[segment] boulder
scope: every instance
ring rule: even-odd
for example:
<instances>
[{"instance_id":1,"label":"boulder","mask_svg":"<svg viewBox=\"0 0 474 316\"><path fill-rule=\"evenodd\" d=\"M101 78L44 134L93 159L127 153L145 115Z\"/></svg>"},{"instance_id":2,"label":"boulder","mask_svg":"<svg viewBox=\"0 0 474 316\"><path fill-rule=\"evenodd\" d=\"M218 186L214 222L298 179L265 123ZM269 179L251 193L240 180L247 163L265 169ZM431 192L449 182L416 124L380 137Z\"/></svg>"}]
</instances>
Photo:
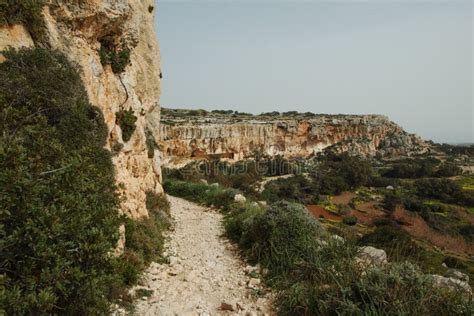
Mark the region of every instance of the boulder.
<instances>
[{"instance_id":1,"label":"boulder","mask_svg":"<svg viewBox=\"0 0 474 316\"><path fill-rule=\"evenodd\" d=\"M234 201L238 202L239 203L245 203L246 201L245 195L244 197L242 194L236 194L234 197Z\"/></svg>"},{"instance_id":2,"label":"boulder","mask_svg":"<svg viewBox=\"0 0 474 316\"><path fill-rule=\"evenodd\" d=\"M361 250L359 254L356 258L356 262L364 266L377 265L383 265L387 263L387 256L385 251L371 246L364 246L366 247L361 247L360 250Z\"/></svg>"},{"instance_id":3,"label":"boulder","mask_svg":"<svg viewBox=\"0 0 474 316\"><path fill-rule=\"evenodd\" d=\"M464 292L469 295L472 294L472 290L469 284L469 283L466 282L453 277L446 277L439 275L430 275L433 281L435 286L448 288L454 290L460 290Z\"/></svg>"},{"instance_id":4,"label":"boulder","mask_svg":"<svg viewBox=\"0 0 474 316\"><path fill-rule=\"evenodd\" d=\"M455 269L449 269L445 274L444 276L453 278L469 283L469 276Z\"/></svg>"},{"instance_id":5,"label":"boulder","mask_svg":"<svg viewBox=\"0 0 474 316\"><path fill-rule=\"evenodd\" d=\"M261 282L261 280L257 278L251 278L248 282L248 288L253 289L257 289Z\"/></svg>"}]
</instances>

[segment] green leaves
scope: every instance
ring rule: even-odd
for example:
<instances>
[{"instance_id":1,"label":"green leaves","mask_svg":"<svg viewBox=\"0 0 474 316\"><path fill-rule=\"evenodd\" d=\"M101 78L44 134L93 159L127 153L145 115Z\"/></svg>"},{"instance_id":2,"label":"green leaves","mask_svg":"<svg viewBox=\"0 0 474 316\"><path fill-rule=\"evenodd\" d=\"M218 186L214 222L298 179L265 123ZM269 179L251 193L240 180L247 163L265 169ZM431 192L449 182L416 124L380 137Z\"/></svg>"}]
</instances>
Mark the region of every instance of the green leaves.
<instances>
[{"instance_id":1,"label":"green leaves","mask_svg":"<svg viewBox=\"0 0 474 316\"><path fill-rule=\"evenodd\" d=\"M116 276L112 260L108 255L117 240L120 221L118 214L118 198L115 192L113 167L109 151L103 150L106 140L107 131L101 112L90 104L75 65L69 62L66 57L57 52L37 48L7 51L4 55L8 59L0 65L0 211L1 260L0 274L4 276L6 290L0 293L0 299L8 314L56 314L102 314L108 311L107 297L109 285Z\"/></svg>"},{"instance_id":2,"label":"green leaves","mask_svg":"<svg viewBox=\"0 0 474 316\"><path fill-rule=\"evenodd\" d=\"M128 109L130 110L124 110L117 112L116 113L116 123L121 127L122 133L122 138L126 143L130 140L132 135L136 128L136 124L137 118L134 114L133 109Z\"/></svg>"},{"instance_id":3,"label":"green leaves","mask_svg":"<svg viewBox=\"0 0 474 316\"><path fill-rule=\"evenodd\" d=\"M114 45L110 39L105 39L107 40L102 40L100 49L99 54L102 65L111 65L112 70L115 74L119 74L124 72L125 68L130 62L130 50L124 45L122 45L122 48L118 48Z\"/></svg>"}]
</instances>

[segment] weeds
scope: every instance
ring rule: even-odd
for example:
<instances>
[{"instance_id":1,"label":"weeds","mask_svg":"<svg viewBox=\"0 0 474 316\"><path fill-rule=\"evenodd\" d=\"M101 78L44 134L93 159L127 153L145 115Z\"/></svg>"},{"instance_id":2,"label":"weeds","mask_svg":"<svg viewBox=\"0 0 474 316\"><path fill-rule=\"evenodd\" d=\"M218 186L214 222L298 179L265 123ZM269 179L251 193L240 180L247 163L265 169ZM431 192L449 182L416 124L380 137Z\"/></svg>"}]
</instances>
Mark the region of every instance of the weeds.
<instances>
[{"instance_id":1,"label":"weeds","mask_svg":"<svg viewBox=\"0 0 474 316\"><path fill-rule=\"evenodd\" d=\"M134 114L133 109L128 109L130 110L122 110L118 112L116 112L116 122L120 127L122 131L122 137L123 141L128 142L131 138L136 128L136 124L137 118Z\"/></svg>"}]
</instances>

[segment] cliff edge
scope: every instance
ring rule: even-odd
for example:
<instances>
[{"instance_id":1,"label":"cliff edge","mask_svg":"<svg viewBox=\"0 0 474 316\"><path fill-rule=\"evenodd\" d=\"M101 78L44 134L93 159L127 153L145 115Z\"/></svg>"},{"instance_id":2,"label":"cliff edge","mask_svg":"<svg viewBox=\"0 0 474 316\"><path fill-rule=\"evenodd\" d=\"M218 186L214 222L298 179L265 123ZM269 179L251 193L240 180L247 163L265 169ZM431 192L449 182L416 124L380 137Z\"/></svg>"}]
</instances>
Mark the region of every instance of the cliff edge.
<instances>
[{"instance_id":1,"label":"cliff edge","mask_svg":"<svg viewBox=\"0 0 474 316\"><path fill-rule=\"evenodd\" d=\"M346 151L356 155L369 156L381 155L386 156L406 156L427 151L429 146L416 135L407 133L403 128L381 115L330 115L291 113L286 115L280 114L266 114L255 116L243 113L236 114L179 110L170 110L166 109L162 115L162 122L159 134L164 163L172 165L184 163L192 159L207 158L224 158L238 161L256 153L265 154L270 156L281 155L288 158L305 157L318 153L327 148L331 148L338 152Z\"/></svg>"}]
</instances>

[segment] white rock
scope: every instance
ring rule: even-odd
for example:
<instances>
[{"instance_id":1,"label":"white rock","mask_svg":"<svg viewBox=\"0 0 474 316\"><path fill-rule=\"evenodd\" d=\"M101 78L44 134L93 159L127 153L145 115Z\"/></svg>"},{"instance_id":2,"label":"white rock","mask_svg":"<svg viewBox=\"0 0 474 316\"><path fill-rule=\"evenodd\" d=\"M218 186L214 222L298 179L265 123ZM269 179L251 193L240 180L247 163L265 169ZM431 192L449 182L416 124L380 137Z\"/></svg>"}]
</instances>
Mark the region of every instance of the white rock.
<instances>
[{"instance_id":1,"label":"white rock","mask_svg":"<svg viewBox=\"0 0 474 316\"><path fill-rule=\"evenodd\" d=\"M460 280L452 277L444 277L440 275L430 275L434 282L435 286L448 288L454 290L461 290L469 294L472 294L472 290L469 284L469 283Z\"/></svg>"},{"instance_id":2,"label":"white rock","mask_svg":"<svg viewBox=\"0 0 474 316\"><path fill-rule=\"evenodd\" d=\"M346 240L342 237L338 235L334 234L335 235L331 235L331 238L336 241L344 243L345 241Z\"/></svg>"},{"instance_id":3,"label":"white rock","mask_svg":"<svg viewBox=\"0 0 474 316\"><path fill-rule=\"evenodd\" d=\"M170 255L169 260L170 265L174 265L178 263L178 261L179 261L177 257L173 256L171 256Z\"/></svg>"},{"instance_id":4,"label":"white rock","mask_svg":"<svg viewBox=\"0 0 474 316\"><path fill-rule=\"evenodd\" d=\"M465 282L469 283L469 277L468 275L461 272L455 269L450 269L446 272L445 276L447 277L451 277Z\"/></svg>"},{"instance_id":5,"label":"white rock","mask_svg":"<svg viewBox=\"0 0 474 316\"><path fill-rule=\"evenodd\" d=\"M387 256L385 251L371 246L360 247L361 252L359 254L356 259L357 262L365 266L372 265L382 265L387 263Z\"/></svg>"},{"instance_id":6,"label":"white rock","mask_svg":"<svg viewBox=\"0 0 474 316\"><path fill-rule=\"evenodd\" d=\"M251 278L248 282L248 284L247 284L250 289L257 289L261 282L261 280L256 278Z\"/></svg>"},{"instance_id":7,"label":"white rock","mask_svg":"<svg viewBox=\"0 0 474 316\"><path fill-rule=\"evenodd\" d=\"M239 202L237 203L242 203L246 202L246 200L245 196L244 196L241 194L236 194L234 197L234 201Z\"/></svg>"}]
</instances>

